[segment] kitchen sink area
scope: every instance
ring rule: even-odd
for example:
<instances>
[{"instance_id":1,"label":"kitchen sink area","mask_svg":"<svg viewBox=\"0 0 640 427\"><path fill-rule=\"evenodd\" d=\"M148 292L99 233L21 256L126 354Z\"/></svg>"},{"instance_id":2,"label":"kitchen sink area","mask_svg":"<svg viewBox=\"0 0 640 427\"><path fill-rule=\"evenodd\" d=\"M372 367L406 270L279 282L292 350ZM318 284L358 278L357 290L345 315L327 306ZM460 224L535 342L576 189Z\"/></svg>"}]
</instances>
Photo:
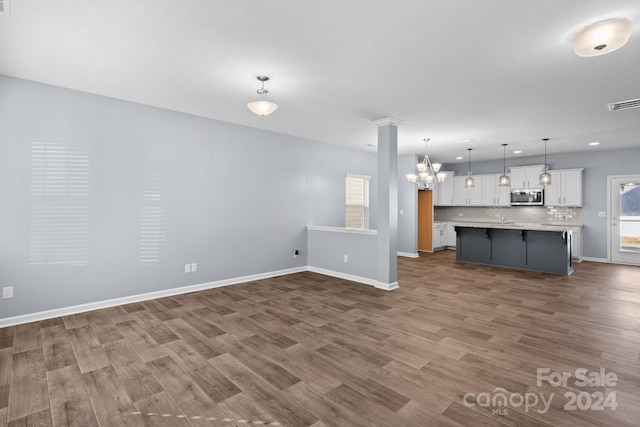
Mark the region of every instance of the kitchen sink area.
<instances>
[{"instance_id":1,"label":"kitchen sink area","mask_svg":"<svg viewBox=\"0 0 640 427\"><path fill-rule=\"evenodd\" d=\"M458 239L457 228L471 228L480 229L482 233L488 229L494 238L494 245L506 245L510 243L496 237L496 230L511 230L516 234L521 231L536 232L554 232L571 234L569 252L573 262L582 262L582 213L580 208L536 207L504 207L500 208L448 207L436 207L433 225L433 246L434 250L448 249L457 251ZM526 263L520 261L518 265L526 267ZM504 248L507 253L509 248Z\"/></svg>"}]
</instances>

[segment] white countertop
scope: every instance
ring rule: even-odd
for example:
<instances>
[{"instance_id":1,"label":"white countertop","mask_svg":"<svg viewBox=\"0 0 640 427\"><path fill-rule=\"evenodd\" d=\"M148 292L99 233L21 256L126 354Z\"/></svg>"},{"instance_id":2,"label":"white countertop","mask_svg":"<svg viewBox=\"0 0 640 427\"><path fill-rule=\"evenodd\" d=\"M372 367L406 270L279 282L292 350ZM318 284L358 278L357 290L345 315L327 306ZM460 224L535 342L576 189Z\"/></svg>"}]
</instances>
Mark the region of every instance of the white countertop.
<instances>
[{"instance_id":1,"label":"white countertop","mask_svg":"<svg viewBox=\"0 0 640 427\"><path fill-rule=\"evenodd\" d=\"M578 225L569 225L530 223L506 223L503 225L499 222L479 222L467 221L469 222L461 221L437 221L440 222L446 222L454 226L478 228L486 228L507 229L524 230L547 231L556 231L560 232L569 231L575 228L582 227Z\"/></svg>"}]
</instances>

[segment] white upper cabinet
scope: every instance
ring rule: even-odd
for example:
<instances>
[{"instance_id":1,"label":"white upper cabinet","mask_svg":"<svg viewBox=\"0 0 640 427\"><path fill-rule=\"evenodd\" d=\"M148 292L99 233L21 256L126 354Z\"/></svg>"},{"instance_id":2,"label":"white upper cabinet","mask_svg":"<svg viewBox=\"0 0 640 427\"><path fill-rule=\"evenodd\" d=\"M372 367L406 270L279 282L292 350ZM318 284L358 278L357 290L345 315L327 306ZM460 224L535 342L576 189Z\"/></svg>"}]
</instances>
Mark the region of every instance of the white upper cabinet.
<instances>
[{"instance_id":1,"label":"white upper cabinet","mask_svg":"<svg viewBox=\"0 0 640 427\"><path fill-rule=\"evenodd\" d=\"M454 183L453 194L454 192L454 206L467 206L467 195L465 186L465 182L466 176L455 176L453 181Z\"/></svg>"},{"instance_id":2,"label":"white upper cabinet","mask_svg":"<svg viewBox=\"0 0 640 427\"><path fill-rule=\"evenodd\" d=\"M474 187L469 188L465 188L465 181L468 176L455 176L453 181L454 185L453 191L454 195L454 205L459 206L483 206L482 191L482 175L477 176L473 176L474 180Z\"/></svg>"},{"instance_id":3,"label":"white upper cabinet","mask_svg":"<svg viewBox=\"0 0 640 427\"><path fill-rule=\"evenodd\" d=\"M515 189L538 188L542 188L539 182L539 177L544 171L544 165L536 165L532 166L524 166L512 167L510 168L511 188Z\"/></svg>"},{"instance_id":4,"label":"white upper cabinet","mask_svg":"<svg viewBox=\"0 0 640 427\"><path fill-rule=\"evenodd\" d=\"M551 184L545 185L545 206L557 206L578 207L582 206L582 169L569 169L565 170L550 170L551 178Z\"/></svg>"},{"instance_id":5,"label":"white upper cabinet","mask_svg":"<svg viewBox=\"0 0 640 427\"><path fill-rule=\"evenodd\" d=\"M501 174L492 174L490 175L482 175L482 204L485 206L510 206L510 186L504 187L499 186L499 178Z\"/></svg>"},{"instance_id":6,"label":"white upper cabinet","mask_svg":"<svg viewBox=\"0 0 640 427\"><path fill-rule=\"evenodd\" d=\"M510 186L499 186L499 175L497 175L496 182L497 189L496 192L497 205L502 206L511 206L511 190Z\"/></svg>"},{"instance_id":7,"label":"white upper cabinet","mask_svg":"<svg viewBox=\"0 0 640 427\"><path fill-rule=\"evenodd\" d=\"M482 189L482 205L489 206L496 205L497 180L497 176L491 175L484 175L481 177Z\"/></svg>"},{"instance_id":8,"label":"white upper cabinet","mask_svg":"<svg viewBox=\"0 0 640 427\"><path fill-rule=\"evenodd\" d=\"M433 202L434 206L454 206L454 171L441 171L441 173L445 173L446 175L444 182L435 184L433 188Z\"/></svg>"},{"instance_id":9,"label":"white upper cabinet","mask_svg":"<svg viewBox=\"0 0 640 427\"><path fill-rule=\"evenodd\" d=\"M482 195L483 186L482 181L482 176L477 176L474 180L474 187L468 188L467 189L468 204L471 206L482 206L483 202Z\"/></svg>"}]
</instances>

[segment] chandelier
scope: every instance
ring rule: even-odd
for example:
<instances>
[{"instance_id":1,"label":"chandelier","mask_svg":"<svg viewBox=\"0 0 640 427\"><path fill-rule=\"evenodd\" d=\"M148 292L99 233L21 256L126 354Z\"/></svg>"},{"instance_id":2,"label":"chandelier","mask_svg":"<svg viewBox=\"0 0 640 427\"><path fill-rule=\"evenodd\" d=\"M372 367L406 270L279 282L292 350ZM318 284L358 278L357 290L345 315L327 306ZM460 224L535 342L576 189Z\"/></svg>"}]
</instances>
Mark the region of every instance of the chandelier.
<instances>
[{"instance_id":1,"label":"chandelier","mask_svg":"<svg viewBox=\"0 0 640 427\"><path fill-rule=\"evenodd\" d=\"M418 174L412 173L406 175L407 180L411 183L418 185L419 188L424 189L431 188L436 183L443 183L446 177L446 173L440 172L441 164L439 163L431 163L427 151L430 138L424 139L425 143L425 155L423 161L417 164Z\"/></svg>"}]
</instances>

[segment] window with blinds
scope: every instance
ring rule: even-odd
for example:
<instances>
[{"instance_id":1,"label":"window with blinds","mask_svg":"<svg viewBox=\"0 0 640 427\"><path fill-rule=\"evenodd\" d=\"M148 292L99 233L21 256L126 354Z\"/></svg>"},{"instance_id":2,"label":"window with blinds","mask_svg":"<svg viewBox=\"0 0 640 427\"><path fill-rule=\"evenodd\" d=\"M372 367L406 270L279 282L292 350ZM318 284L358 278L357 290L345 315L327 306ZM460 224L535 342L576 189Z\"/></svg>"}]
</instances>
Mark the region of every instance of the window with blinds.
<instances>
[{"instance_id":1,"label":"window with blinds","mask_svg":"<svg viewBox=\"0 0 640 427\"><path fill-rule=\"evenodd\" d=\"M142 181L142 195L140 219L139 252L139 261L144 265L154 265L159 264L166 236L166 185L164 177L166 176L164 157L159 149L151 147L145 151L145 155L141 163Z\"/></svg>"},{"instance_id":2,"label":"window with blinds","mask_svg":"<svg viewBox=\"0 0 640 427\"><path fill-rule=\"evenodd\" d=\"M345 226L349 228L354 228L369 229L369 185L370 177L366 176L346 174L346 217Z\"/></svg>"},{"instance_id":3,"label":"window with blinds","mask_svg":"<svg viewBox=\"0 0 640 427\"><path fill-rule=\"evenodd\" d=\"M29 242L29 264L68 264L83 265L88 262L89 236L90 148L87 144L79 143L35 141L31 147L31 169L30 190L31 200Z\"/></svg>"}]
</instances>

